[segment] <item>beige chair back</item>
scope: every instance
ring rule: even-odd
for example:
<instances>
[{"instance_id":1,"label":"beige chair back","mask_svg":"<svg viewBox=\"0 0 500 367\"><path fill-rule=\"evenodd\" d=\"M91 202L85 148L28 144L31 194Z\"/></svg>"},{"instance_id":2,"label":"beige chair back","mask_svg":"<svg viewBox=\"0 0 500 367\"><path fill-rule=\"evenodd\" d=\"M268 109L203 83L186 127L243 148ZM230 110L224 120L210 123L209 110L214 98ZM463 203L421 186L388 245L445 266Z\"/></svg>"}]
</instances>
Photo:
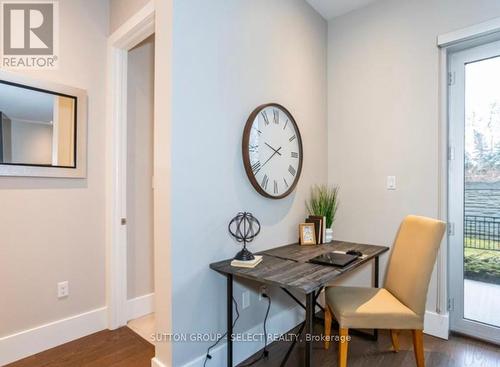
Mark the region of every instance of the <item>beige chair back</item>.
<instances>
[{"instance_id":1,"label":"beige chair back","mask_svg":"<svg viewBox=\"0 0 500 367\"><path fill-rule=\"evenodd\" d=\"M440 244L445 231L445 223L434 219L412 215L405 218L401 225L394 244L386 275L385 288L418 315L424 317L428 288L430 280Z\"/></svg>"}]
</instances>

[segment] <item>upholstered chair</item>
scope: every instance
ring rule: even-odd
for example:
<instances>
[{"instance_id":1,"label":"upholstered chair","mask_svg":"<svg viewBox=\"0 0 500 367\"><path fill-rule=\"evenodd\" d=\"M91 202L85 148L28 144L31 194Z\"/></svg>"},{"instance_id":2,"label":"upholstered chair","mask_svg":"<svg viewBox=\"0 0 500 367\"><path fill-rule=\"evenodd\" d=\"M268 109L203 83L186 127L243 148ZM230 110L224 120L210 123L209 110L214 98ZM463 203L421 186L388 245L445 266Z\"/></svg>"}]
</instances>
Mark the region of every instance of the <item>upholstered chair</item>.
<instances>
[{"instance_id":1,"label":"upholstered chair","mask_svg":"<svg viewBox=\"0 0 500 367\"><path fill-rule=\"evenodd\" d=\"M326 305L325 312L325 348L328 349L331 330L332 315L339 322L339 367L347 367L348 333L349 329L390 329L391 336L394 352L399 350L398 334L400 330L411 330L413 335L413 342L416 361L418 367L424 367L423 329L426 300L429 283L439 247L445 231L445 223L437 220L412 215L405 218L399 229L392 251L388 266L384 288L338 287L329 287L325 292Z\"/></svg>"}]
</instances>

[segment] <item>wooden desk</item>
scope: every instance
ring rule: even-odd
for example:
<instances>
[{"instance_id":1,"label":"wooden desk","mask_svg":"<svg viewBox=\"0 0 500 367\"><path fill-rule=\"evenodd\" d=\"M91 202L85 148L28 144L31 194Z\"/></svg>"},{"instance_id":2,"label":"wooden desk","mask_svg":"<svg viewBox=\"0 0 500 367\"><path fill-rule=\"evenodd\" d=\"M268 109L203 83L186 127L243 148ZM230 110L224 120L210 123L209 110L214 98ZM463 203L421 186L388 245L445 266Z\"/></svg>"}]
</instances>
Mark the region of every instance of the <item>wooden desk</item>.
<instances>
[{"instance_id":1,"label":"wooden desk","mask_svg":"<svg viewBox=\"0 0 500 367\"><path fill-rule=\"evenodd\" d=\"M230 263L232 259L222 261L211 264L210 268L226 276L227 280L227 362L228 367L233 367L233 356L232 347L233 331L232 327L233 321L233 276L252 280L261 283L280 287L306 309L306 319L301 329L305 327L307 335L311 335L313 330L313 320L316 304L316 300L323 288L341 275L354 269L374 259L374 287L379 287L379 256L389 250L389 247L334 241L328 244L313 246L301 246L297 244L293 244L267 250L257 253L263 256L263 261L256 267L252 269L232 267ZM365 256L342 268L309 263L308 260L322 254L334 251L346 251L352 249L361 251ZM311 367L312 344L310 338L306 338L305 358L304 367ZM306 298L305 306L289 292L294 291L305 294Z\"/></svg>"}]
</instances>

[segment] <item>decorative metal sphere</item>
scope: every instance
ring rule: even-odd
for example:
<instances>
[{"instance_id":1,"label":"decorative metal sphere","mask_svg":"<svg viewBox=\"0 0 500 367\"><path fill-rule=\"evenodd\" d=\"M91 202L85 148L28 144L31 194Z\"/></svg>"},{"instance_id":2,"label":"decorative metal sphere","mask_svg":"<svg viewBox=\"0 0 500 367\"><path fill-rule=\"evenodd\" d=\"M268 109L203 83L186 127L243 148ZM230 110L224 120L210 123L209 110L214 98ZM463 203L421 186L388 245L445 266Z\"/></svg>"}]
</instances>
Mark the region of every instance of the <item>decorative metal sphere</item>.
<instances>
[{"instance_id":1,"label":"decorative metal sphere","mask_svg":"<svg viewBox=\"0 0 500 367\"><path fill-rule=\"evenodd\" d=\"M241 242L245 244L254 240L254 239L260 232L261 227L259 222L251 213L245 212L239 212L230 222L228 228L230 234L235 238L237 242Z\"/></svg>"}]
</instances>

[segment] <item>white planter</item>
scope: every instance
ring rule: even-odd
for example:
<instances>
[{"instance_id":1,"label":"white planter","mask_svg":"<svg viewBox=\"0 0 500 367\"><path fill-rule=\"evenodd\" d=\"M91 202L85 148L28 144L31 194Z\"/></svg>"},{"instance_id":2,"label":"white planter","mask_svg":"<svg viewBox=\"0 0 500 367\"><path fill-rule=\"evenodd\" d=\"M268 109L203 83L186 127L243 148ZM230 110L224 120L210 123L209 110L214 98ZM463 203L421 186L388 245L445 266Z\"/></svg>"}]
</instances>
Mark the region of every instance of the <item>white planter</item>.
<instances>
[{"instance_id":1,"label":"white planter","mask_svg":"<svg viewBox=\"0 0 500 367\"><path fill-rule=\"evenodd\" d=\"M327 229L326 230L325 242L328 243L332 241L333 241L333 229L329 228Z\"/></svg>"}]
</instances>

